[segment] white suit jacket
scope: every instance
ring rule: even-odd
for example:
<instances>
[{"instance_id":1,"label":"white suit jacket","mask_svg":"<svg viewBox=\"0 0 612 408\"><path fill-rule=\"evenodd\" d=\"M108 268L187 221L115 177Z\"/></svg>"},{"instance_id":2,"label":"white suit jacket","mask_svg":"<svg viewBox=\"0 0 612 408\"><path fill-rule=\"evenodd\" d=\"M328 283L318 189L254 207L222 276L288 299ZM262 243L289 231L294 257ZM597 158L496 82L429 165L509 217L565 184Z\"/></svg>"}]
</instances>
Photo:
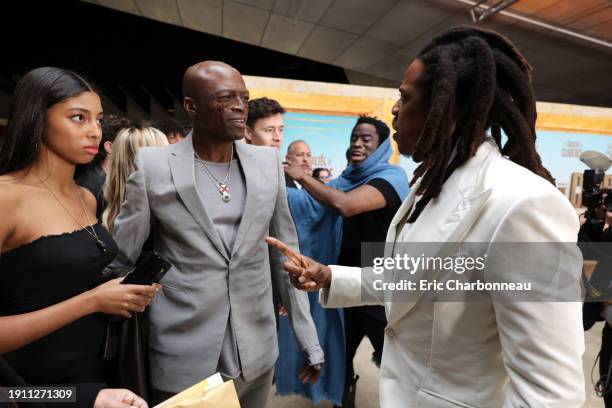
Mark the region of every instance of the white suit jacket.
<instances>
[{"instance_id":1,"label":"white suit jacket","mask_svg":"<svg viewBox=\"0 0 612 408\"><path fill-rule=\"evenodd\" d=\"M388 318L380 376L380 400L382 408L519 407L580 407L584 403L585 391L581 357L584 351L581 302L534 303L520 302L491 303L429 302L417 300L413 302L384 302ZM414 203L416 187L399 209L389 228L386 242L576 242L579 225L575 211L566 198L549 182L503 157L494 142L488 140L481 145L476 155L454 172L445 184L439 197L428 204L414 224L406 224L397 237L397 225ZM348 307L361 305L362 291L370 291L372 282L363 281L359 269L332 265L332 279L330 289L321 291L321 303L327 307Z\"/></svg>"}]
</instances>

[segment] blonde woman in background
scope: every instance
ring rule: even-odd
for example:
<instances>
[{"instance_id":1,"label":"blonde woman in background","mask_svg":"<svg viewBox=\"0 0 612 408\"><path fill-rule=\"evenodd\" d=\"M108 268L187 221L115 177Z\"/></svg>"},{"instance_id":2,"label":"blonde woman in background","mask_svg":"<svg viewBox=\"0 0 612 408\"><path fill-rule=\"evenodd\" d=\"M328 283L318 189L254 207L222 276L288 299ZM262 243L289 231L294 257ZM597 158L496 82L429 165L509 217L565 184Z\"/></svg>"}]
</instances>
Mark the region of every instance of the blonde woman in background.
<instances>
[{"instance_id":1,"label":"blonde woman in background","mask_svg":"<svg viewBox=\"0 0 612 408\"><path fill-rule=\"evenodd\" d=\"M134 170L134 161L137 150L142 147L151 146L167 146L168 142L166 137L162 132L155 128L151 127L133 127L120 131L115 140L110 158L110 169L104 187L104 195L107 205L102 217L103 224L111 234L113 233L114 223L124 200L126 183L129 176Z\"/></svg>"}]
</instances>

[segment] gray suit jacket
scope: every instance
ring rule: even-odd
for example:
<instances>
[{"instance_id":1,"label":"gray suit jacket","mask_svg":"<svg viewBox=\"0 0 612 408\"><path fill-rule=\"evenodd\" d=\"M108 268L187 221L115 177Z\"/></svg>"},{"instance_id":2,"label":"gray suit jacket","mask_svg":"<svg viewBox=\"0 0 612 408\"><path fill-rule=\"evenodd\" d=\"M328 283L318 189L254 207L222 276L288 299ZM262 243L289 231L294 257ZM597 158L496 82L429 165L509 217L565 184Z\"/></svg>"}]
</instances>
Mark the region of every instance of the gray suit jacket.
<instances>
[{"instance_id":1,"label":"gray suit jacket","mask_svg":"<svg viewBox=\"0 0 612 408\"><path fill-rule=\"evenodd\" d=\"M127 181L125 200L115 222L114 233L120 252L108 270L114 274L123 274L133 267L149 234L153 235L155 251L174 265L162 280L163 289L150 305L150 361L153 386L161 390L177 392L215 373L230 311L244 378L249 381L272 368L278 356L277 336L272 294L273 282L289 312L297 340L303 350L319 344L306 293L294 289L282 267L285 257L277 251L269 251L263 237L271 235L298 249L296 231L288 208L282 163L275 149L236 142L235 149L245 174L247 193L244 211L231 256L228 255L195 187L193 140L189 137L182 142L168 147L139 149L135 162L137 168Z\"/></svg>"}]
</instances>

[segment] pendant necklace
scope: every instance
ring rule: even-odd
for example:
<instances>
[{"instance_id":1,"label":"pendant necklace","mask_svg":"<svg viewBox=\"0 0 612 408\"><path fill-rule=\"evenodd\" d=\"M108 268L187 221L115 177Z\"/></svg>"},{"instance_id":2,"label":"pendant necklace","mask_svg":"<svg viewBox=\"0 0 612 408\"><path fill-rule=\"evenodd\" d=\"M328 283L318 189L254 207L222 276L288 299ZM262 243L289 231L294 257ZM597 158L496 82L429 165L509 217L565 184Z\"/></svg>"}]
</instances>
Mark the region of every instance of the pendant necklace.
<instances>
[{"instance_id":1,"label":"pendant necklace","mask_svg":"<svg viewBox=\"0 0 612 408\"><path fill-rule=\"evenodd\" d=\"M196 152L195 159L203 165L206 173L217 189L221 196L222 201L226 203L230 202L231 198L230 190L231 168L232 161L233 157L233 142L231 148L231 153L227 171L225 177L223 181L219 181L210 170L205 162L198 157Z\"/></svg>"},{"instance_id":2,"label":"pendant necklace","mask_svg":"<svg viewBox=\"0 0 612 408\"><path fill-rule=\"evenodd\" d=\"M38 175L34 173L34 174L41 184L51 193L54 198L60 205L69 216L74 220L76 224L81 226L86 232L93 237L101 253L105 253L107 250L106 244L99 238L95 230L95 226L91 224L90 220L78 187L73 180L76 192L78 196L89 225L89 227L82 225L63 204L55 194L42 179L40 179ZM88 229L91 228L91 231Z\"/></svg>"}]
</instances>

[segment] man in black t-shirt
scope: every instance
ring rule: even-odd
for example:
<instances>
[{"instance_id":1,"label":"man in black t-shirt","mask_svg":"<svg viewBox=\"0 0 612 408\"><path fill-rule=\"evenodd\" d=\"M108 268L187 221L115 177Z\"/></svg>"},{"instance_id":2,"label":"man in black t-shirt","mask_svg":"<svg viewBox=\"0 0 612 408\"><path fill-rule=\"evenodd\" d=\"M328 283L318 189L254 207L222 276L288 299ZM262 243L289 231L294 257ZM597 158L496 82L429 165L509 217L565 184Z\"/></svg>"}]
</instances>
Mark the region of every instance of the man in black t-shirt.
<instances>
[{"instance_id":1,"label":"man in black t-shirt","mask_svg":"<svg viewBox=\"0 0 612 408\"><path fill-rule=\"evenodd\" d=\"M299 163L288 160L285 171L288 176L296 180L319 202L340 212L343 218L343 235L338 264L361 267L361 242L384 242L392 219L401 204L401 199L393 186L386 179L374 177L361 186L345 192L326 186L300 169ZM358 378L354 372L353 361L357 348L366 335L374 347L373 360L379 367L382 355L385 328L387 323L383 306L363 306L344 309L346 346L346 382L342 404L343 407L354 407L356 382ZM360 165L388 138L390 131L385 123L373 117L361 116L352 131L350 147L346 157L352 165Z\"/></svg>"}]
</instances>

